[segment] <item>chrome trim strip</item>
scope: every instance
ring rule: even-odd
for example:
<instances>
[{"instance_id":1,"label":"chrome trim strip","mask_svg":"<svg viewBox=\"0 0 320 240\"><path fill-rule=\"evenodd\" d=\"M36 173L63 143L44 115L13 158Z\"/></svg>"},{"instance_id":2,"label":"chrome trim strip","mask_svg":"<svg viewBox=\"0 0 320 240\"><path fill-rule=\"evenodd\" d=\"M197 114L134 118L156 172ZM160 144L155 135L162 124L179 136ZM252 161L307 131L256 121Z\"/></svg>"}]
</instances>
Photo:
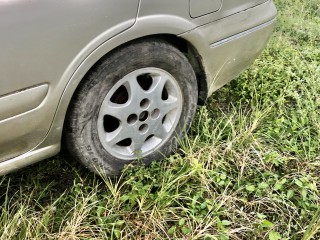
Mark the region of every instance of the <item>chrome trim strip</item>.
<instances>
[{"instance_id":1,"label":"chrome trim strip","mask_svg":"<svg viewBox=\"0 0 320 240\"><path fill-rule=\"evenodd\" d=\"M275 23L276 22L276 18L273 19L267 22L250 29L244 31L232 36L217 42L210 45L210 48L215 48L232 41L240 38L257 31L269 26Z\"/></svg>"}]
</instances>

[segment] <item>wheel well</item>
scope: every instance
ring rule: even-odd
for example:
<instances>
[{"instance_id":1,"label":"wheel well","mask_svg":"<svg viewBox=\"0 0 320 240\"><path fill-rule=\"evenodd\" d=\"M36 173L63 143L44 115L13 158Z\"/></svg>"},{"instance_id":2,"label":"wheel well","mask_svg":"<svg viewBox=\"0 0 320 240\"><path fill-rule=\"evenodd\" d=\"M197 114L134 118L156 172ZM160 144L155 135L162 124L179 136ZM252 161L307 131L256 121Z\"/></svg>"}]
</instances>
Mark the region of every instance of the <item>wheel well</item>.
<instances>
[{"instance_id":1,"label":"wheel well","mask_svg":"<svg viewBox=\"0 0 320 240\"><path fill-rule=\"evenodd\" d=\"M207 98L208 92L208 87L207 80L201 57L195 48L187 41L174 35L164 34L163 35L159 35L153 36L159 38L168 42L175 46L178 49L186 56L193 68L195 72L197 78L198 90L198 104L202 106L205 102Z\"/></svg>"},{"instance_id":2,"label":"wheel well","mask_svg":"<svg viewBox=\"0 0 320 240\"><path fill-rule=\"evenodd\" d=\"M194 71L197 79L198 93L198 105L203 105L206 101L208 94L208 88L207 79L204 68L201 56L193 46L193 45L184 39L170 34L158 34L156 35L151 35L135 39L134 39L119 46L109 52L100 59L91 67L87 73L94 71L95 67L106 57L119 49L123 48L122 47L137 41L143 41L147 39L159 39L167 42L171 44L186 56ZM80 84L81 86L81 81Z\"/></svg>"},{"instance_id":3,"label":"wheel well","mask_svg":"<svg viewBox=\"0 0 320 240\"><path fill-rule=\"evenodd\" d=\"M108 53L97 62L88 72L92 71L97 63L103 60L107 56L113 52L124 46L133 42L139 41L143 41L150 38L155 39L159 39L167 42L171 44L175 47L186 56L193 69L195 73L197 78L198 92L198 104L203 105L207 98L208 93L208 89L207 80L201 57L195 48L187 41L174 35L168 34L159 34L157 35L151 35L136 39L130 41L119 46Z\"/></svg>"}]
</instances>

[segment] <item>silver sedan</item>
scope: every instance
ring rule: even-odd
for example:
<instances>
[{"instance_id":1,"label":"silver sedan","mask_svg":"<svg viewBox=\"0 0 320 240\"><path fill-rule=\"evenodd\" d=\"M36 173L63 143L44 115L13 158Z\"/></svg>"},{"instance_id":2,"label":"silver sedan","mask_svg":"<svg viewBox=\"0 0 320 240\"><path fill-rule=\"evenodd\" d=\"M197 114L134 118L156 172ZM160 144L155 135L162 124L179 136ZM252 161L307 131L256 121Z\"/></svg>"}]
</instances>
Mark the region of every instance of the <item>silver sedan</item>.
<instances>
[{"instance_id":1,"label":"silver sedan","mask_svg":"<svg viewBox=\"0 0 320 240\"><path fill-rule=\"evenodd\" d=\"M147 164L169 155L176 150L178 143L190 126L198 104L203 104L212 93L234 78L251 64L263 49L272 33L276 15L276 9L272 0L178 0L170 1L148 0L1 0L0 6L0 175L52 156L58 153L62 145L66 147L72 156L80 161L92 171L109 175L118 175L126 164L140 162Z\"/></svg>"}]
</instances>

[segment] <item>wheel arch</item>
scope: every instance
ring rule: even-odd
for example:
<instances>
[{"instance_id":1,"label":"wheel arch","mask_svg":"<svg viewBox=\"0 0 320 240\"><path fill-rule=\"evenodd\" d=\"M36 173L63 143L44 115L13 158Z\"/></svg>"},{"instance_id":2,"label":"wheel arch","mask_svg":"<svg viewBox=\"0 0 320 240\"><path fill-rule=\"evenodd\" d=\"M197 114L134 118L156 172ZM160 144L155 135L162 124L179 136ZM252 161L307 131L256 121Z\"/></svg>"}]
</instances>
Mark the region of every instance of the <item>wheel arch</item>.
<instances>
[{"instance_id":1,"label":"wheel arch","mask_svg":"<svg viewBox=\"0 0 320 240\"><path fill-rule=\"evenodd\" d=\"M207 98L208 94L208 84L206 74L204 67L203 61L201 56L197 50L191 43L184 39L170 34L161 34L159 35L158 35L153 36L162 39L170 43L173 45L186 56L194 70L197 78L198 92L198 104L202 106L205 102Z\"/></svg>"},{"instance_id":2,"label":"wheel arch","mask_svg":"<svg viewBox=\"0 0 320 240\"><path fill-rule=\"evenodd\" d=\"M40 147L54 144L61 141L68 108L78 87L87 74L94 69L97 63L110 54L122 47L135 41L142 41L149 38L160 39L169 43L176 47L179 50L186 56L193 68L196 74L198 87L198 104L204 104L208 93L208 86L205 72L201 57L197 50L190 42L171 33L167 34L152 34L145 36L136 38L118 45L116 47L112 47L112 45L105 49L105 53L103 55L99 50L97 53L91 53L79 66L70 79L63 92L51 127L46 138L39 146ZM96 55L92 57L92 54Z\"/></svg>"},{"instance_id":3,"label":"wheel arch","mask_svg":"<svg viewBox=\"0 0 320 240\"><path fill-rule=\"evenodd\" d=\"M153 34L134 39L124 43L111 50L104 55L95 62L87 71L83 76L83 77L77 85L73 92L73 96L78 86L82 82L85 77L85 75L94 70L95 66L102 60L107 57L111 54L128 45L140 41L146 41L149 39L156 39L164 41L169 43L172 45L185 55L192 67L195 72L197 78L198 92L198 104L203 105L207 99L208 93L208 84L203 62L201 55L199 54L197 50L190 42L183 38L177 36L173 34ZM72 98L69 100L72 101Z\"/></svg>"}]
</instances>

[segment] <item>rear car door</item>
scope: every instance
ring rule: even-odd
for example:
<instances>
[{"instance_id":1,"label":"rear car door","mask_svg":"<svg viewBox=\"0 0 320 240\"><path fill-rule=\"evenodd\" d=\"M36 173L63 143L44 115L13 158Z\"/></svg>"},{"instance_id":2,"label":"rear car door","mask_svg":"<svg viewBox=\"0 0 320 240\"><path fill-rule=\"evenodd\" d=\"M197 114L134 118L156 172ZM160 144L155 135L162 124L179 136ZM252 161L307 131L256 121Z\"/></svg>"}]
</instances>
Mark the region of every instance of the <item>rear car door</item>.
<instances>
[{"instance_id":1,"label":"rear car door","mask_svg":"<svg viewBox=\"0 0 320 240\"><path fill-rule=\"evenodd\" d=\"M117 34L129 28L134 24L138 10L139 0L54 0L31 0L25 1L14 0L10 1L0 1L0 135L0 162L27 152L38 145L45 137L49 129L59 101L59 96L51 97L62 93L57 91L59 82L71 64L87 45L106 31L110 29Z\"/></svg>"}]
</instances>

